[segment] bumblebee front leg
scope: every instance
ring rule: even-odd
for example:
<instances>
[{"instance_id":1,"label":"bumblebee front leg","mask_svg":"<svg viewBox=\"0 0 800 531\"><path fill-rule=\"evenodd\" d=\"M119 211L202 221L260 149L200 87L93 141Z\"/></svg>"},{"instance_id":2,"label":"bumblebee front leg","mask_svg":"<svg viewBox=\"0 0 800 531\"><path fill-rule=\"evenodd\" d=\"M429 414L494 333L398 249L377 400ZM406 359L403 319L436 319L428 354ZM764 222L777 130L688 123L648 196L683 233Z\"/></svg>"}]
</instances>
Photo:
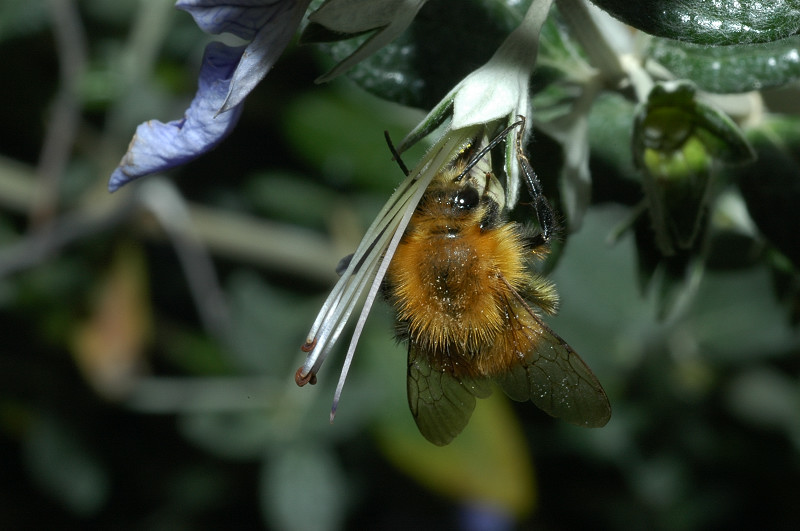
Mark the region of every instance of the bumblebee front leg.
<instances>
[{"instance_id":1,"label":"bumblebee front leg","mask_svg":"<svg viewBox=\"0 0 800 531\"><path fill-rule=\"evenodd\" d=\"M513 125L520 125L517 135L516 142L517 159L532 200L532 205L535 211L541 232L541 237L544 241L544 243L548 243L556 231L558 224L557 220L552 208L544 194L538 177L524 153L522 142L525 129L526 118L520 114L518 122Z\"/></svg>"}]
</instances>

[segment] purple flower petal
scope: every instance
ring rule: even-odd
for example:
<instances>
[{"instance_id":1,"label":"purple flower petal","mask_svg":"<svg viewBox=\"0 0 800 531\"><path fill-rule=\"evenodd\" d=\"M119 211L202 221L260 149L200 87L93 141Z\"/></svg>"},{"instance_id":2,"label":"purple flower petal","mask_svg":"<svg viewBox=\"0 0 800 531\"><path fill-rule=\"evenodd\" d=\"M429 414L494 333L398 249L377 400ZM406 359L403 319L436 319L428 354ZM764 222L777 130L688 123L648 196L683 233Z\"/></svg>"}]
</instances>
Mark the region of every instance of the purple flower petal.
<instances>
[{"instance_id":1,"label":"purple flower petal","mask_svg":"<svg viewBox=\"0 0 800 531\"><path fill-rule=\"evenodd\" d=\"M514 521L512 516L506 511L501 508L480 503L466 503L461 508L459 518L460 528L469 531L506 531L514 528Z\"/></svg>"},{"instance_id":2,"label":"purple flower petal","mask_svg":"<svg viewBox=\"0 0 800 531\"><path fill-rule=\"evenodd\" d=\"M229 108L239 105L243 100L266 75L283 52L295 33L311 0L281 1L282 9L271 11L267 21L259 28L252 41L247 47L232 79L229 95L219 112L226 112Z\"/></svg>"},{"instance_id":3,"label":"purple flower petal","mask_svg":"<svg viewBox=\"0 0 800 531\"><path fill-rule=\"evenodd\" d=\"M184 118L164 124L154 120L141 124L118 168L112 173L108 188L112 192L132 180L147 174L165 170L187 162L210 150L228 135L239 119L242 102L257 84L263 79L282 53L294 34L311 0L234 0L178 0L175 7L190 13L202 30L212 34L231 33L250 42L246 47L232 48L216 43L207 46L201 71L198 91Z\"/></svg>"},{"instance_id":4,"label":"purple flower petal","mask_svg":"<svg viewBox=\"0 0 800 531\"><path fill-rule=\"evenodd\" d=\"M250 42L233 77L227 99L218 111L223 112L240 104L253 89L267 74L286 47L294 34L311 0L238 0L234 3L227 3L223 0L178 0L176 7L191 14L200 28L211 34L231 33Z\"/></svg>"},{"instance_id":5,"label":"purple flower petal","mask_svg":"<svg viewBox=\"0 0 800 531\"><path fill-rule=\"evenodd\" d=\"M197 93L185 115L182 119L164 123L154 120L139 125L126 153L111 176L108 187L112 193L125 184L141 176L171 168L187 162L212 149L231 132L238 121L242 108L241 102L226 112L220 114L220 109L228 96L232 75L245 51L244 47L232 48L219 43L211 43L206 48L200 74Z\"/></svg>"},{"instance_id":6,"label":"purple flower petal","mask_svg":"<svg viewBox=\"0 0 800 531\"><path fill-rule=\"evenodd\" d=\"M210 34L230 33L248 41L252 40L259 29L267 25L276 16L281 13L294 10L299 0L238 0L234 3L221 0L178 0L175 8L188 12L202 30Z\"/></svg>"}]
</instances>

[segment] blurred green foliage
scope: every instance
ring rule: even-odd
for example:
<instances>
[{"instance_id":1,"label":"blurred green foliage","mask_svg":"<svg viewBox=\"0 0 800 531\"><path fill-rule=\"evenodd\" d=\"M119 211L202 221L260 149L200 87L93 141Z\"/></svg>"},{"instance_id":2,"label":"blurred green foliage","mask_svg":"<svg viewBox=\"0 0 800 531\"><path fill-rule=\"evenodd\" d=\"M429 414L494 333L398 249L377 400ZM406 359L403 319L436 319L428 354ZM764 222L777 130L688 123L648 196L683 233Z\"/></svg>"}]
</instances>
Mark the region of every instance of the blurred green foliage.
<instances>
[{"instance_id":1,"label":"blurred green foliage","mask_svg":"<svg viewBox=\"0 0 800 531\"><path fill-rule=\"evenodd\" d=\"M643 54L699 88L681 108L700 124L707 105L722 109L737 131L726 145L749 141L757 161L735 167L709 162L709 187L691 221L703 227L680 251L667 256L654 240L655 219L644 201L643 175L631 152L634 122L642 111L626 88L599 92L586 119L592 200L568 235L552 275L562 296L561 314L548 322L583 356L608 391L614 416L603 430L583 430L549 418L530 404L511 404L498 393L480 405L471 424L451 446L436 449L416 432L405 399L405 350L393 340L390 310L381 304L372 312L334 423L327 419L341 351L333 353L316 386L299 390L293 381L306 331L334 279L336 262L354 248L374 215L403 176L383 142L384 129L399 140L424 114L374 97L429 107L464 75L487 59L524 10L517 2L470 1L462 11L447 2L430 2L405 36L343 79L322 87L312 83L332 62L318 47L292 47L251 97L233 135L209 155L164 177L148 177L109 198L104 188L137 123L155 117L165 120L180 116L192 94L205 36L167 1L13 1L0 3L0 50L6 74L0 88L5 126L0 134L0 389L0 529L220 529L453 528L464 524L468 508L491 506L522 528L711 529L750 527L794 530L800 523L800 285L798 245L800 182L796 17L769 11L780 22L772 33L702 32L648 17L646 27L662 37L643 42ZM589 56L561 17L554 13L534 81L540 122L528 151L554 203L571 192L558 177L567 158L558 124L576 101L574 67ZM633 25L641 18L625 10L660 2L599 2ZM456 35L430 29L445 16L452 27L482 37L464 48ZM741 22L751 2L713 2L737 7L730 24ZM730 38L735 47L704 47L710 34ZM338 60L354 44L342 41L327 50ZM422 147L403 156L410 162L420 157ZM674 2L685 9L703 2Z\"/></svg>"}]
</instances>

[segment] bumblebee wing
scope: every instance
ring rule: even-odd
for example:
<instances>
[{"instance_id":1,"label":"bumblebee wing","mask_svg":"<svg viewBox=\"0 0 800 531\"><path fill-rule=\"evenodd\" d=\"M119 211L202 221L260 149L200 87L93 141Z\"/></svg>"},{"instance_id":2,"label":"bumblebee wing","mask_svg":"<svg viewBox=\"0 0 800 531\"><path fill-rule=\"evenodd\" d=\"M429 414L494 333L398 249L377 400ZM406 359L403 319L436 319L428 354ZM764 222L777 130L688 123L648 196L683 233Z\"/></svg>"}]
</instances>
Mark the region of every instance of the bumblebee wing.
<instances>
[{"instance_id":1,"label":"bumblebee wing","mask_svg":"<svg viewBox=\"0 0 800 531\"><path fill-rule=\"evenodd\" d=\"M588 427L601 427L607 423L611 415L611 408L607 397L599 381L581 358L565 341L554 332L521 299L509 301L509 326L511 331L507 337L511 344L505 344L502 348L512 348L515 360L506 372L494 378L508 396L517 401L531 400L535 405L553 417L557 417L576 425Z\"/></svg>"},{"instance_id":2,"label":"bumblebee wing","mask_svg":"<svg viewBox=\"0 0 800 531\"><path fill-rule=\"evenodd\" d=\"M491 393L491 388L487 380L455 377L450 371L434 368L429 362L431 356L410 342L408 360L407 392L410 409L421 434L432 443L441 446L447 445L464 429L470 418L475 406L475 399L488 397Z\"/></svg>"}]
</instances>

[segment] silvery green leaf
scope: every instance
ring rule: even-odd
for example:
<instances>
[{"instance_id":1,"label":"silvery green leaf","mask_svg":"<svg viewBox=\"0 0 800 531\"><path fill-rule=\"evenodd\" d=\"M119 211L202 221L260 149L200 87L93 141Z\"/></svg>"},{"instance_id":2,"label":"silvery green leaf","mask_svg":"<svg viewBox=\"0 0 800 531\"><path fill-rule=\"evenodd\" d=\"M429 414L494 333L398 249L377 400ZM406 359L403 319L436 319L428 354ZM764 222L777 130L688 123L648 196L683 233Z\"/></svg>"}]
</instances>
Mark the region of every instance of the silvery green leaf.
<instances>
[{"instance_id":1,"label":"silvery green leaf","mask_svg":"<svg viewBox=\"0 0 800 531\"><path fill-rule=\"evenodd\" d=\"M592 0L594 4L626 23L649 34L672 39L706 45L723 45L770 42L796 34L800 28L800 0L680 0Z\"/></svg>"},{"instance_id":2,"label":"silvery green leaf","mask_svg":"<svg viewBox=\"0 0 800 531\"><path fill-rule=\"evenodd\" d=\"M724 46L706 46L655 38L649 51L649 56L660 63L680 78L692 79L698 87L709 92L724 93L738 93L785 85L800 78L800 36L795 36L763 44L751 44Z\"/></svg>"}]
</instances>

